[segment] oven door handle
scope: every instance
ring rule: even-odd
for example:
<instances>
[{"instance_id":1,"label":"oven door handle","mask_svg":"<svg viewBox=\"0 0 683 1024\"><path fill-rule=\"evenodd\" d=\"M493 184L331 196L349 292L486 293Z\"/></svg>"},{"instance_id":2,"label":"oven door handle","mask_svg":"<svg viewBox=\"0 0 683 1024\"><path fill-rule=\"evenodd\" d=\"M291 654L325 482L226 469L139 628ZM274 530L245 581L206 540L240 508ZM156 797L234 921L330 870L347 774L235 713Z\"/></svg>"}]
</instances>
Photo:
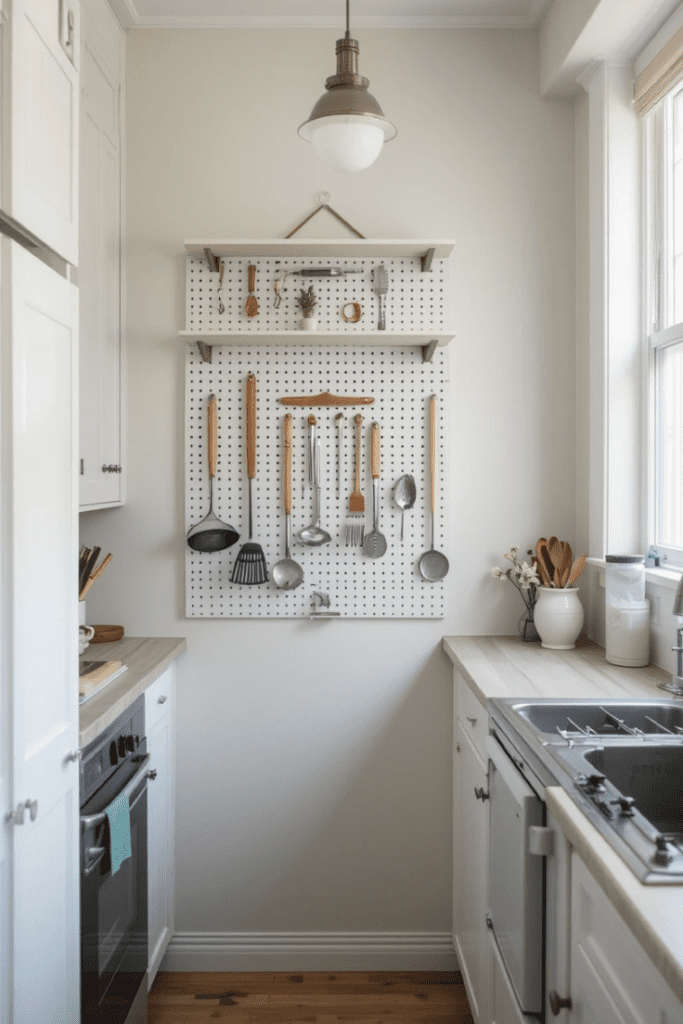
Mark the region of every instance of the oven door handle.
<instances>
[{"instance_id":1,"label":"oven door handle","mask_svg":"<svg viewBox=\"0 0 683 1024\"><path fill-rule=\"evenodd\" d=\"M123 794L130 796L146 772L151 759L151 754L147 753L139 769L127 784L123 790L112 799L115 799ZM106 818L106 811L93 815L80 817L81 827L83 831L87 829L93 828L103 823Z\"/></svg>"}]
</instances>

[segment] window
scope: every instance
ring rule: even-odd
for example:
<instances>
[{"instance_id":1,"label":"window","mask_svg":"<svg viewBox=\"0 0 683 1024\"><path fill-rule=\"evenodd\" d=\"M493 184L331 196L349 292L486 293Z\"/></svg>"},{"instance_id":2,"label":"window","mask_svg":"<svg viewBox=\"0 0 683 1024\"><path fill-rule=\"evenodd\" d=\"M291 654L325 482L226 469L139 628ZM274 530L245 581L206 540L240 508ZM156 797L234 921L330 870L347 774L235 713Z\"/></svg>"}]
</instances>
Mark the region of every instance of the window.
<instances>
[{"instance_id":1,"label":"window","mask_svg":"<svg viewBox=\"0 0 683 1024\"><path fill-rule=\"evenodd\" d=\"M650 421L650 496L649 537L664 558L671 564L683 566L683 83L679 83L646 117L647 157L646 165L648 250L647 271L647 297L651 410Z\"/></svg>"}]
</instances>

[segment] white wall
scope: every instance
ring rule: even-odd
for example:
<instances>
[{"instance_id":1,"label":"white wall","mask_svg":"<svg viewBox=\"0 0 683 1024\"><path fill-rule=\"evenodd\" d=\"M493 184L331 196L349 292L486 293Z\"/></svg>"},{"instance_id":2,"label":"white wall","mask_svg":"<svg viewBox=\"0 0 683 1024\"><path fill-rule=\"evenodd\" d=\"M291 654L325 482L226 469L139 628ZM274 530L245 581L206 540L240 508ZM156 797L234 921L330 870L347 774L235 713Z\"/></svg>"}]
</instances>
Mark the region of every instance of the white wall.
<instances>
[{"instance_id":1,"label":"white wall","mask_svg":"<svg viewBox=\"0 0 683 1024\"><path fill-rule=\"evenodd\" d=\"M512 587L489 577L511 542L528 548L542 533L575 540L575 319L573 110L568 102L539 99L537 39L527 32L363 31L360 69L400 133L370 170L348 178L322 169L296 133L334 68L334 31L137 30L128 38L128 502L125 508L82 516L82 539L114 552L114 564L89 597L88 621L124 623L128 635L186 635L189 650L178 665L178 929L182 931L450 931L451 671L439 644L443 634L512 633L524 606ZM369 237L454 237L459 241L451 263L457 336L450 353L449 607L444 622L187 621L183 616L183 351L175 333L183 322L183 238L282 236L312 209L322 188L332 192L332 205ZM320 215L310 227L335 235Z\"/></svg>"}]
</instances>

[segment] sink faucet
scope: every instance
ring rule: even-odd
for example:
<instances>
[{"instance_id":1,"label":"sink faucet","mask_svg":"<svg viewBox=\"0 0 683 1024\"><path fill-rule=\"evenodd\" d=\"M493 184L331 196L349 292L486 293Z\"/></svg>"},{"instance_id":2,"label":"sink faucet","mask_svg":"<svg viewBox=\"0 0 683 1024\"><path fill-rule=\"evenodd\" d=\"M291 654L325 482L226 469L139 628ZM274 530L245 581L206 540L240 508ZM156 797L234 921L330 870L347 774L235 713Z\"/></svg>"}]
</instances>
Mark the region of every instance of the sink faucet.
<instances>
[{"instance_id":1,"label":"sink faucet","mask_svg":"<svg viewBox=\"0 0 683 1024\"><path fill-rule=\"evenodd\" d=\"M679 624L676 631L676 645L671 648L676 654L676 667L673 673L671 682L658 684L660 688L671 692L677 696L683 697L683 626L680 621L683 616L683 574L676 590L673 607L673 615L679 617Z\"/></svg>"}]
</instances>

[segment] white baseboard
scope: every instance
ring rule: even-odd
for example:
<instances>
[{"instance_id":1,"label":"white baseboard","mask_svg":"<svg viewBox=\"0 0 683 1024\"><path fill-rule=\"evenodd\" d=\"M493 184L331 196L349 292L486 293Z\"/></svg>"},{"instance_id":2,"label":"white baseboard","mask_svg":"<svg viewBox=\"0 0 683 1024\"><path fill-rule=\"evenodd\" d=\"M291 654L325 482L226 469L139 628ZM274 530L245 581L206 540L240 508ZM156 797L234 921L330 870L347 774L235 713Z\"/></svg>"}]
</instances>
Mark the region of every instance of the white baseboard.
<instances>
[{"instance_id":1,"label":"white baseboard","mask_svg":"<svg viewBox=\"0 0 683 1024\"><path fill-rule=\"evenodd\" d=\"M457 966L451 933L398 932L376 933L331 933L181 932L176 932L172 937L161 965L161 971L231 972L266 971L440 970L456 970Z\"/></svg>"}]
</instances>

